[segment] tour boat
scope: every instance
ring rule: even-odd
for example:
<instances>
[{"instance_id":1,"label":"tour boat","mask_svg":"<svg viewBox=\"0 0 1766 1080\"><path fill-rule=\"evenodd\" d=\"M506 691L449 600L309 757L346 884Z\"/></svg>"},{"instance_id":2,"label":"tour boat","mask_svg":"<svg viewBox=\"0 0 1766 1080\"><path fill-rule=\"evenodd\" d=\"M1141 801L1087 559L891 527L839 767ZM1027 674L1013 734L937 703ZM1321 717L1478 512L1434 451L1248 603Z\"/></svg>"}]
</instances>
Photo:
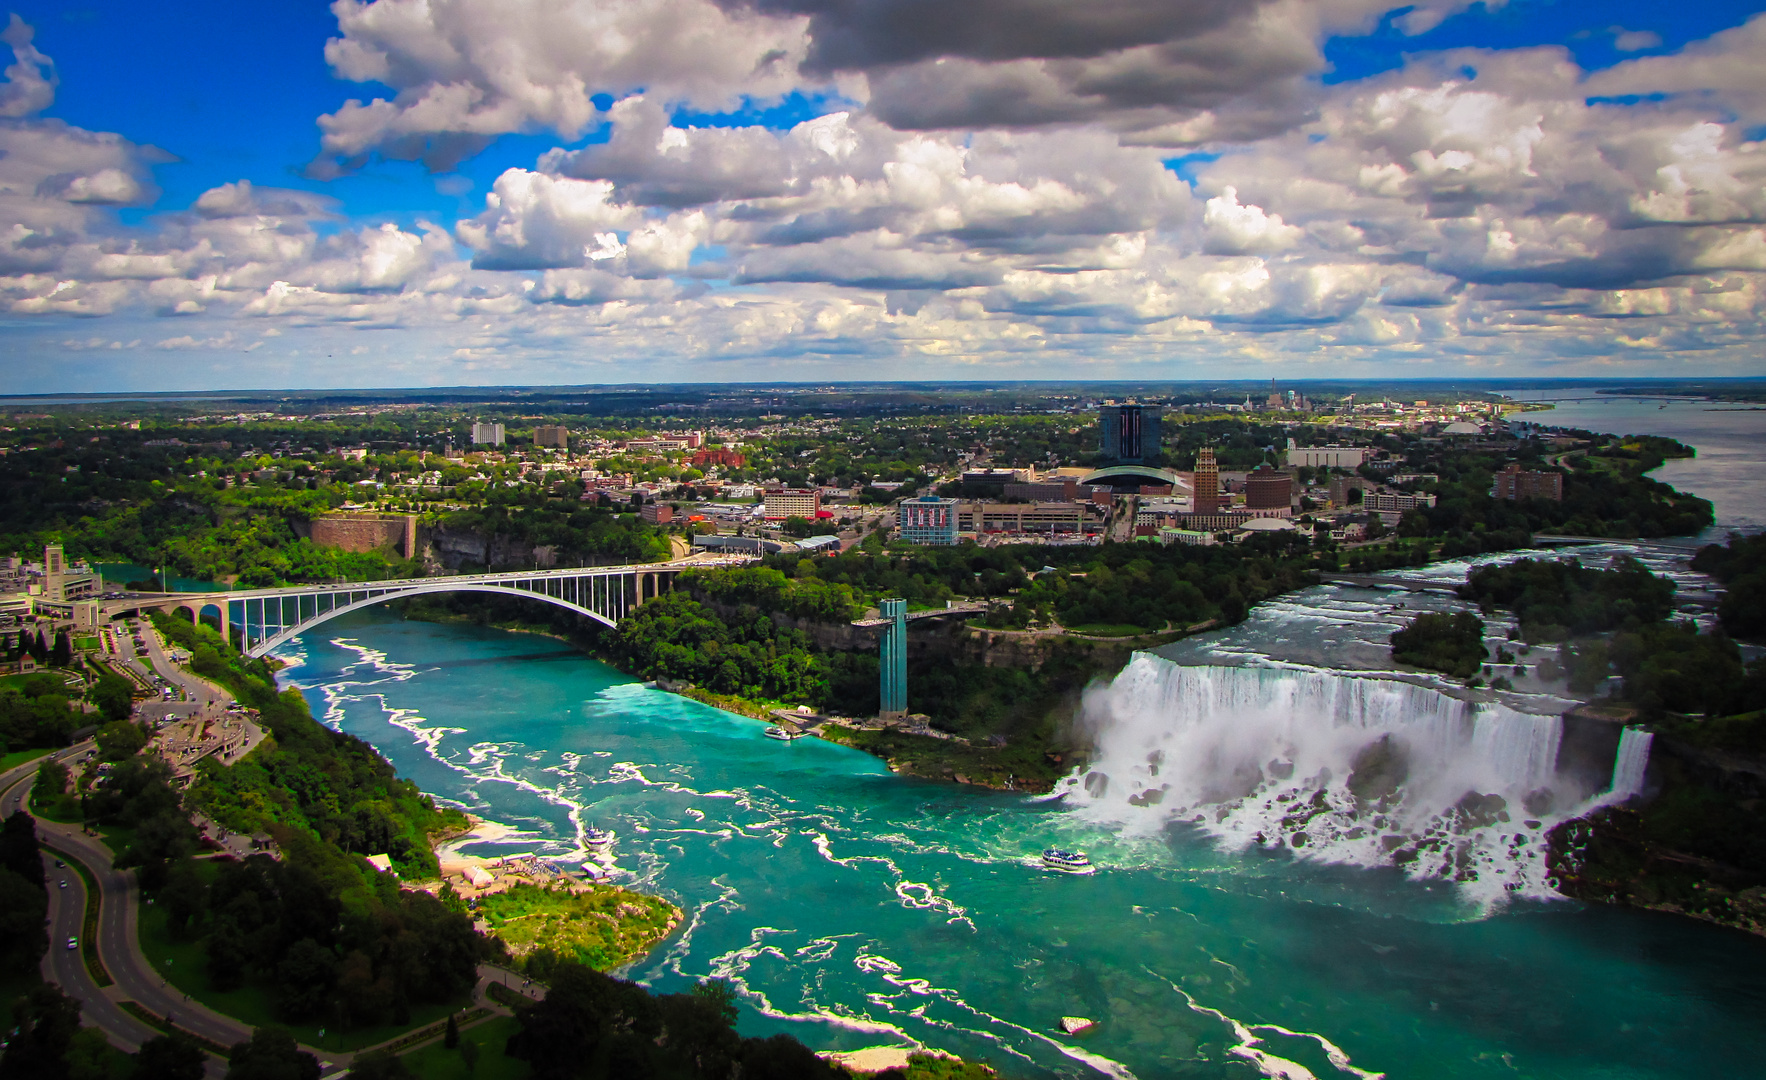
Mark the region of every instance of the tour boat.
<instances>
[{"instance_id":1,"label":"tour boat","mask_svg":"<svg viewBox=\"0 0 1766 1080\"><path fill-rule=\"evenodd\" d=\"M584 831L583 842L585 847L592 852L598 852L612 845L615 839L615 833L590 827Z\"/></svg>"},{"instance_id":2,"label":"tour boat","mask_svg":"<svg viewBox=\"0 0 1766 1080\"><path fill-rule=\"evenodd\" d=\"M767 737L783 741L790 741L800 736L800 733L790 732L781 727L775 726L769 726L764 733Z\"/></svg>"},{"instance_id":3,"label":"tour boat","mask_svg":"<svg viewBox=\"0 0 1766 1080\"><path fill-rule=\"evenodd\" d=\"M1045 869L1074 874L1091 874L1095 870L1084 852L1069 852L1051 848L1042 852L1042 862Z\"/></svg>"}]
</instances>

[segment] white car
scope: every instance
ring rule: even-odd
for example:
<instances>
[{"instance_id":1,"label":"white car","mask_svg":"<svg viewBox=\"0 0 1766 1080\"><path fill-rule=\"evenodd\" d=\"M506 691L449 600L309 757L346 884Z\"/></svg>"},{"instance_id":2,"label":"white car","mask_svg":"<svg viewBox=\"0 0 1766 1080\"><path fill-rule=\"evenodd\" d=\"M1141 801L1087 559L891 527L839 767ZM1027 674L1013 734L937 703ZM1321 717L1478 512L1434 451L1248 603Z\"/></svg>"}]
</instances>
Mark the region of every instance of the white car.
<instances>
[{"instance_id":1,"label":"white car","mask_svg":"<svg viewBox=\"0 0 1766 1080\"><path fill-rule=\"evenodd\" d=\"M74 950L78 948L78 942L76 937L69 937L67 941L67 948L70 950Z\"/></svg>"}]
</instances>

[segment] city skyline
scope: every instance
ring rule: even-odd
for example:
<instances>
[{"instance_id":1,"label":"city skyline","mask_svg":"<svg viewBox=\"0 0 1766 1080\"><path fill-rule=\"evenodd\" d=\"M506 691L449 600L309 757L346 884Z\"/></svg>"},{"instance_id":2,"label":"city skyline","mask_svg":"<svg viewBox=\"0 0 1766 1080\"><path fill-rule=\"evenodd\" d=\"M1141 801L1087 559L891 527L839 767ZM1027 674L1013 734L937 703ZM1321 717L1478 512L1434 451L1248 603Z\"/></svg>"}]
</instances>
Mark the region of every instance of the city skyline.
<instances>
[{"instance_id":1,"label":"city skyline","mask_svg":"<svg viewBox=\"0 0 1766 1080\"><path fill-rule=\"evenodd\" d=\"M1745 2L1672 9L1638 3L1135 2L1085 8L1005 0L938 12L924 5L670 0L411 3L340 0L327 10L187 4L170 13L109 4L18 3L2 38L15 58L0 89L2 392L741 381L1116 379L1135 380L1760 376L1766 85L1751 58L1766 47L1766 18Z\"/></svg>"}]
</instances>

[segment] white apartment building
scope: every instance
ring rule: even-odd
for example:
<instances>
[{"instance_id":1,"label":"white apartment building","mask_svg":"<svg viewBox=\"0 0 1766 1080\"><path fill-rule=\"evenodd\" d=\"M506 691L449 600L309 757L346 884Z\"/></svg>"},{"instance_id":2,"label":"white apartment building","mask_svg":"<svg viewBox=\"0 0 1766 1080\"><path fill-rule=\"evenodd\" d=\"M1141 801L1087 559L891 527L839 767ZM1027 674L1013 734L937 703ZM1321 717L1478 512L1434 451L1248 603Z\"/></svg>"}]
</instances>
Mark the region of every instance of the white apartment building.
<instances>
[{"instance_id":1,"label":"white apartment building","mask_svg":"<svg viewBox=\"0 0 1766 1080\"><path fill-rule=\"evenodd\" d=\"M503 445L505 441L505 432L504 425L500 423L493 423L475 422L473 426L472 438L473 444Z\"/></svg>"},{"instance_id":2,"label":"white apartment building","mask_svg":"<svg viewBox=\"0 0 1766 1080\"><path fill-rule=\"evenodd\" d=\"M815 489L767 488L764 494L764 519L781 521L792 516L814 520L821 508L821 492Z\"/></svg>"}]
</instances>

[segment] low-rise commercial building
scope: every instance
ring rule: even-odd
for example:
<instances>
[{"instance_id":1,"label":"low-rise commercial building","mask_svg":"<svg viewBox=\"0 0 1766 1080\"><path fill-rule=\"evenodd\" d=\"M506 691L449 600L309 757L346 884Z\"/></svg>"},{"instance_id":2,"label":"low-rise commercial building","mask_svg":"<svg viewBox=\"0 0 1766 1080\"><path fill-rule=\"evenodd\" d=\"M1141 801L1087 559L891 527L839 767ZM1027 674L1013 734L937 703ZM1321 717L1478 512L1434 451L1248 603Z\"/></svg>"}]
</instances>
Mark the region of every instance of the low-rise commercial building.
<instances>
[{"instance_id":1,"label":"low-rise commercial building","mask_svg":"<svg viewBox=\"0 0 1766 1080\"><path fill-rule=\"evenodd\" d=\"M1002 486L1009 483L1026 482L1035 482L1037 478L1035 468L1014 469L1009 468L966 469L961 475L961 482L965 484Z\"/></svg>"},{"instance_id":2,"label":"low-rise commercial building","mask_svg":"<svg viewBox=\"0 0 1766 1080\"><path fill-rule=\"evenodd\" d=\"M1378 515L1384 524L1395 525L1406 512L1421 508L1432 508L1436 503L1436 495L1423 493L1382 491L1365 491L1362 500L1362 508L1367 512Z\"/></svg>"},{"instance_id":3,"label":"low-rise commercial building","mask_svg":"<svg viewBox=\"0 0 1766 1080\"><path fill-rule=\"evenodd\" d=\"M1291 447L1287 452L1287 463L1291 466L1322 467L1348 469L1356 469L1370 458L1374 451L1369 447L1324 446L1320 447Z\"/></svg>"},{"instance_id":4,"label":"low-rise commercial building","mask_svg":"<svg viewBox=\"0 0 1766 1080\"><path fill-rule=\"evenodd\" d=\"M692 542L696 550L737 554L752 554L757 555L776 554L786 549L788 545L782 541L756 537L712 534L694 535Z\"/></svg>"},{"instance_id":5,"label":"low-rise commercial building","mask_svg":"<svg viewBox=\"0 0 1766 1080\"><path fill-rule=\"evenodd\" d=\"M1329 497L1332 504L1337 507L1349 506L1352 501L1349 492L1354 491L1365 492L1375 488L1375 483L1357 475L1348 477L1333 477L1329 484Z\"/></svg>"},{"instance_id":6,"label":"low-rise commercial building","mask_svg":"<svg viewBox=\"0 0 1766 1080\"><path fill-rule=\"evenodd\" d=\"M1198 530L1166 527L1158 530L1156 538L1160 543L1168 545L1175 543L1187 546L1213 546L1218 542L1214 533Z\"/></svg>"},{"instance_id":7,"label":"low-rise commercial building","mask_svg":"<svg viewBox=\"0 0 1766 1080\"><path fill-rule=\"evenodd\" d=\"M1083 484L1073 477L1060 477L1031 482L1006 483L1003 488L1003 496L1008 499L1023 499L1033 501L1060 502L1078 502L1091 501L1095 493L1102 493L1107 500L1112 490L1106 487Z\"/></svg>"},{"instance_id":8,"label":"low-rise commercial building","mask_svg":"<svg viewBox=\"0 0 1766 1080\"><path fill-rule=\"evenodd\" d=\"M1015 532L1020 533L1083 533L1086 527L1085 503L1018 503L966 502L959 505L958 528L960 532L989 533Z\"/></svg>"},{"instance_id":9,"label":"low-rise commercial building","mask_svg":"<svg viewBox=\"0 0 1766 1080\"><path fill-rule=\"evenodd\" d=\"M1185 529L1215 532L1239 530L1248 521L1252 520L1251 515L1240 513L1224 513L1216 511L1209 513L1195 513L1178 517L1177 522Z\"/></svg>"}]
</instances>

